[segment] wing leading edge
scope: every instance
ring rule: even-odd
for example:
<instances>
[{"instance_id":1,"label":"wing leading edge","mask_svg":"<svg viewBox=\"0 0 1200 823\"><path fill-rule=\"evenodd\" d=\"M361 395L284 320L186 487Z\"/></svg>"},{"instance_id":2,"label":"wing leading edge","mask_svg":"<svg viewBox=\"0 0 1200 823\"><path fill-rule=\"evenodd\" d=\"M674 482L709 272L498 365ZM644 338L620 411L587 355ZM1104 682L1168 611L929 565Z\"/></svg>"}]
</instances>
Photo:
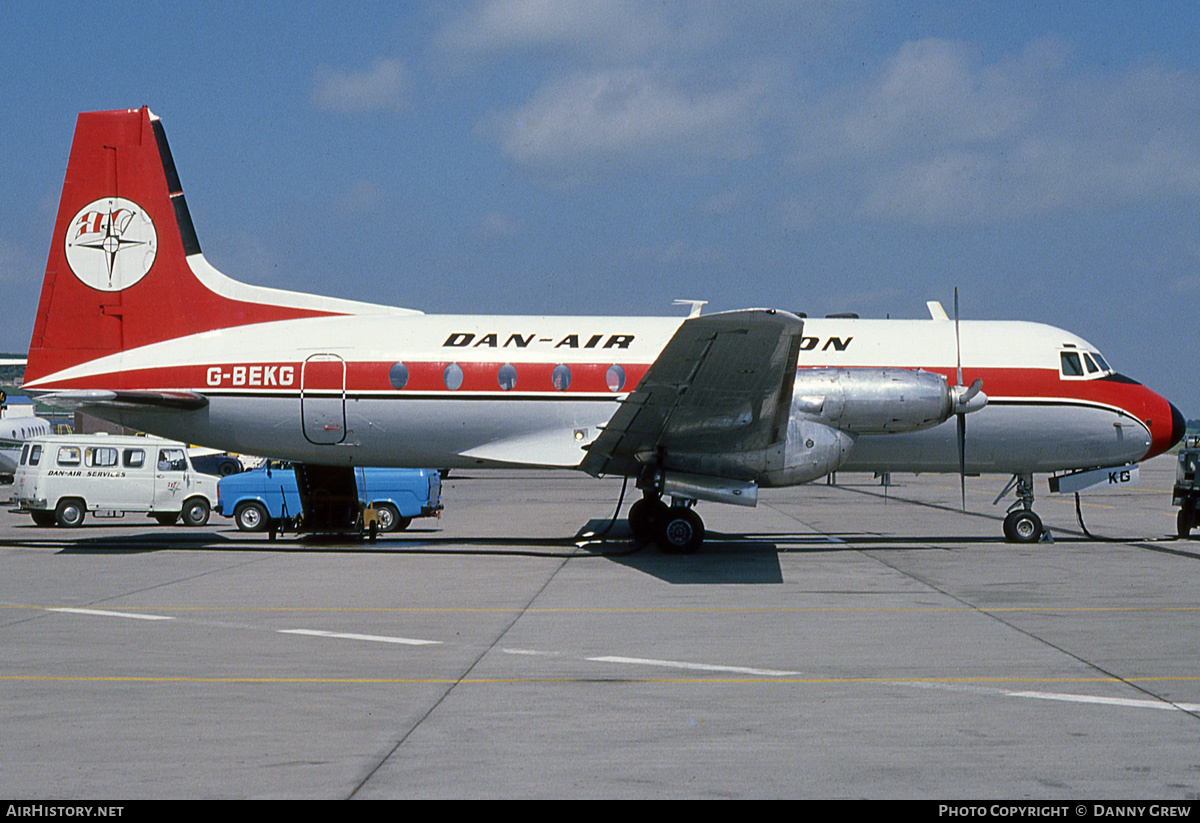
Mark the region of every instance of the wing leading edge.
<instances>
[{"instance_id":1,"label":"wing leading edge","mask_svg":"<svg viewBox=\"0 0 1200 823\"><path fill-rule=\"evenodd\" d=\"M716 476L750 479L783 457L802 329L802 319L788 313L764 308L706 315L688 319L678 329L632 393L627 396L599 436L588 447L581 468L593 475L610 474L637 475L643 466L661 463L664 467Z\"/></svg>"}]
</instances>

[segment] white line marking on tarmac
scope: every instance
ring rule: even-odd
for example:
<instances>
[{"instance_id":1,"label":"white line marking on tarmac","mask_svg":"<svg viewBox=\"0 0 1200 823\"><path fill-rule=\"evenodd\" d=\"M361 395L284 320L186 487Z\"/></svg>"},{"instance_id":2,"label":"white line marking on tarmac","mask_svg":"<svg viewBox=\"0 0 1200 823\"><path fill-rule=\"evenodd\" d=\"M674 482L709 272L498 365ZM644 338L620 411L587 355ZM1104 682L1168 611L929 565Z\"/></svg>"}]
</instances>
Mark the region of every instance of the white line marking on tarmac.
<instances>
[{"instance_id":1,"label":"white line marking on tarmac","mask_svg":"<svg viewBox=\"0 0 1200 823\"><path fill-rule=\"evenodd\" d=\"M441 645L441 641L384 636L302 629L291 629L289 630L278 630L279 633L342 639L348 639L416 646L431 645Z\"/></svg>"},{"instance_id":2,"label":"white line marking on tarmac","mask_svg":"<svg viewBox=\"0 0 1200 823\"><path fill-rule=\"evenodd\" d=\"M79 608L50 608L46 611L62 613L78 614L82 615L116 617L154 621L159 620L174 620L175 618L169 616L151 615L103 610Z\"/></svg>"},{"instance_id":3,"label":"white line marking on tarmac","mask_svg":"<svg viewBox=\"0 0 1200 823\"><path fill-rule=\"evenodd\" d=\"M1104 697L1092 695L1061 693L1048 693L1028 691L1022 692L1007 692L1008 696L1060 701L1085 703L1136 708L1143 708L1180 711L1200 711L1200 704L1190 703L1171 703L1160 700Z\"/></svg>"},{"instance_id":4,"label":"white line marking on tarmac","mask_svg":"<svg viewBox=\"0 0 1200 823\"><path fill-rule=\"evenodd\" d=\"M613 656L587 657L587 661L596 662L633 664L692 670L733 673L757 676L797 676L800 672L695 663L687 662Z\"/></svg>"},{"instance_id":5,"label":"white line marking on tarmac","mask_svg":"<svg viewBox=\"0 0 1200 823\"><path fill-rule=\"evenodd\" d=\"M513 655L534 656L561 656L562 653L523 649L515 649L507 648L505 649L501 649L502 653Z\"/></svg>"},{"instance_id":6,"label":"white line marking on tarmac","mask_svg":"<svg viewBox=\"0 0 1200 823\"><path fill-rule=\"evenodd\" d=\"M1094 695L1025 690L1019 691L990 687L912 682L906 682L902 684L922 688L983 694L996 696L1026 698L1062 702L1069 702L1125 708L1152 709L1174 711L1200 711L1200 704L1192 703L1173 703L1162 700L1109 697Z\"/></svg>"}]
</instances>

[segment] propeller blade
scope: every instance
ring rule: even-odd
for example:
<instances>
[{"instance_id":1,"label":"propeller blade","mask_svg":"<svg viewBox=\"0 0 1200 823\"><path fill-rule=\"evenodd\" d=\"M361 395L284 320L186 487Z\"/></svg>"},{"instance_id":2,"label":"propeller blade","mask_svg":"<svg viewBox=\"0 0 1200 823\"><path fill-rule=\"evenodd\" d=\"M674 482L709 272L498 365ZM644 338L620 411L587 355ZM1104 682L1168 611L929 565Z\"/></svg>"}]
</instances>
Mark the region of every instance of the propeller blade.
<instances>
[{"instance_id":1,"label":"propeller blade","mask_svg":"<svg viewBox=\"0 0 1200 823\"><path fill-rule=\"evenodd\" d=\"M957 382L956 386L957 404L960 411L956 412L957 424L957 440L960 475L960 484L962 509L965 513L965 467L966 405L982 388L982 379L978 377L964 393L962 389L963 384L960 329L959 321L960 317L958 287L954 288L954 314L956 345L956 372Z\"/></svg>"},{"instance_id":2,"label":"propeller blade","mask_svg":"<svg viewBox=\"0 0 1200 823\"><path fill-rule=\"evenodd\" d=\"M951 391L956 409L955 413L960 414L964 414L975 409L967 409L969 402L981 393L983 383L982 378L976 378L969 387L957 386L953 387Z\"/></svg>"},{"instance_id":3,"label":"propeller blade","mask_svg":"<svg viewBox=\"0 0 1200 823\"><path fill-rule=\"evenodd\" d=\"M957 438L959 462L960 474L960 481L962 504L962 509L965 513L965 447L966 425L966 416L963 412L956 415L957 419Z\"/></svg>"},{"instance_id":4,"label":"propeller blade","mask_svg":"<svg viewBox=\"0 0 1200 823\"><path fill-rule=\"evenodd\" d=\"M955 287L954 294L954 315L956 343L957 385L962 387L963 383L961 357L961 346L959 326L959 299L957 286Z\"/></svg>"}]
</instances>

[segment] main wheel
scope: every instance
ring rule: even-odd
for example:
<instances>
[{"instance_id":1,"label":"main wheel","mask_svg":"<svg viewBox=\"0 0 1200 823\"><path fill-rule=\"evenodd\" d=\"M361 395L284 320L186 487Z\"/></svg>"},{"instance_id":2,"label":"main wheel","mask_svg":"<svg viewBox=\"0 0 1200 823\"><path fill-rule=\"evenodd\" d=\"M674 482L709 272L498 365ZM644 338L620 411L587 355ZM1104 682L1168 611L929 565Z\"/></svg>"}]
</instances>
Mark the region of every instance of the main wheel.
<instances>
[{"instance_id":1,"label":"main wheel","mask_svg":"<svg viewBox=\"0 0 1200 823\"><path fill-rule=\"evenodd\" d=\"M658 526L657 542L663 553L674 554L689 554L695 552L703 542L705 530L701 519L691 508L669 507Z\"/></svg>"},{"instance_id":2,"label":"main wheel","mask_svg":"<svg viewBox=\"0 0 1200 823\"><path fill-rule=\"evenodd\" d=\"M236 508L234 514L234 519L239 531L256 532L266 530L268 523L268 514L264 506L257 502L240 503Z\"/></svg>"},{"instance_id":3,"label":"main wheel","mask_svg":"<svg viewBox=\"0 0 1200 823\"><path fill-rule=\"evenodd\" d=\"M65 498L58 503L55 510L55 521L59 526L68 527L78 527L84 522L86 506L83 500L76 498Z\"/></svg>"},{"instance_id":4,"label":"main wheel","mask_svg":"<svg viewBox=\"0 0 1200 823\"><path fill-rule=\"evenodd\" d=\"M1007 516L1004 522L1004 533L1008 542L1025 543L1033 543L1038 541L1042 535L1044 530L1039 517L1031 510L1018 509Z\"/></svg>"},{"instance_id":5,"label":"main wheel","mask_svg":"<svg viewBox=\"0 0 1200 823\"><path fill-rule=\"evenodd\" d=\"M208 521L210 513L210 506L207 500L203 498L193 498L185 502L182 512L183 525L192 527L205 525Z\"/></svg>"},{"instance_id":6,"label":"main wheel","mask_svg":"<svg viewBox=\"0 0 1200 823\"><path fill-rule=\"evenodd\" d=\"M628 513L627 518L631 530L635 536L642 538L656 538L656 525L668 514L669 508L661 499L645 497L633 503Z\"/></svg>"}]
</instances>

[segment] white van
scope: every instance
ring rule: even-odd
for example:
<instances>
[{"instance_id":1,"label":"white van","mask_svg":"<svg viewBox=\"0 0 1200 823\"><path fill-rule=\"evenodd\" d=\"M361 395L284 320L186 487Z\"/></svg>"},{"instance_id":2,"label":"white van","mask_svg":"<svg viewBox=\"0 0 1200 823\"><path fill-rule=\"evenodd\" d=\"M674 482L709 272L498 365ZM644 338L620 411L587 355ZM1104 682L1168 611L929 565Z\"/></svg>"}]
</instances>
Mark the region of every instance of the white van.
<instances>
[{"instance_id":1,"label":"white van","mask_svg":"<svg viewBox=\"0 0 1200 823\"><path fill-rule=\"evenodd\" d=\"M217 499L217 478L194 470L183 443L155 438L95 434L33 437L23 445L14 478L13 501L40 526L81 526L87 511L98 517L121 517L127 512L143 512L168 526L181 518L185 525L196 526L205 524Z\"/></svg>"}]
</instances>

